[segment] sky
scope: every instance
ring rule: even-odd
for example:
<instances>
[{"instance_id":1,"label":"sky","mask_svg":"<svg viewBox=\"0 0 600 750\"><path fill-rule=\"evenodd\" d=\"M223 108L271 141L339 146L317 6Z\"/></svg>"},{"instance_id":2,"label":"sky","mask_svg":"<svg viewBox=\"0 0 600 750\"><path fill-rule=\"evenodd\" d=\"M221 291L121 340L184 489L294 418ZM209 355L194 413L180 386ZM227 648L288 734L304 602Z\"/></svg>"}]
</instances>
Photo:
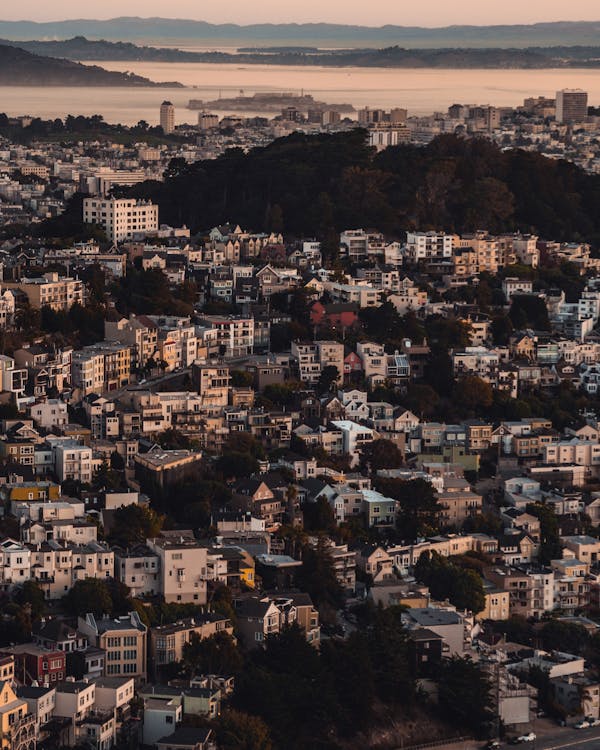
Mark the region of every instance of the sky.
<instances>
[{"instance_id":1,"label":"sky","mask_svg":"<svg viewBox=\"0 0 600 750\"><path fill-rule=\"evenodd\" d=\"M571 20L600 20L600 3L596 0L572 0L566 4L557 0L503 0L497 3L490 0L421 0L415 3L410 0L372 0L368 3L361 0L302 0L293 3L274 0L171 0L167 3L162 0L86 0L85 5L78 0L53 0L49 3L38 0L20 0L14 3L5 2L0 12L0 20L56 21L71 18L94 18L103 19L126 15L147 17L154 16L203 20L215 23L229 22L238 23L326 22L375 26L387 24L427 26L431 27L458 24L472 24L476 25L528 23Z\"/></svg>"}]
</instances>

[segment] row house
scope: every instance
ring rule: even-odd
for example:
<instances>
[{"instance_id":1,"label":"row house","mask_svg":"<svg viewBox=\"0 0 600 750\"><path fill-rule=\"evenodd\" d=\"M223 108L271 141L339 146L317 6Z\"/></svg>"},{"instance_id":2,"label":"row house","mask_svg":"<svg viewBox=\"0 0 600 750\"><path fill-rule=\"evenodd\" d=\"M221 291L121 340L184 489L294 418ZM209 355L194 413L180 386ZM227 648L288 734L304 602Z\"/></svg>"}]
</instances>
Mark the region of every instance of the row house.
<instances>
[{"instance_id":1,"label":"row house","mask_svg":"<svg viewBox=\"0 0 600 750\"><path fill-rule=\"evenodd\" d=\"M109 578L114 576L114 552L103 543L92 541L86 544L77 544L56 539L30 544L7 538L0 542L0 553L3 563L1 571L0 586L4 591L10 591L27 580L33 579L38 583L47 599L61 599L76 581L88 578Z\"/></svg>"},{"instance_id":2,"label":"row house","mask_svg":"<svg viewBox=\"0 0 600 750\"><path fill-rule=\"evenodd\" d=\"M143 368L153 356L157 350L158 336L158 327L149 316L130 314L129 319L123 318L117 321L105 321L104 328L105 341L125 343L132 348L132 367Z\"/></svg>"},{"instance_id":3,"label":"row house","mask_svg":"<svg viewBox=\"0 0 600 750\"><path fill-rule=\"evenodd\" d=\"M579 440L575 438L570 440L565 440L551 443L544 446L542 456L544 464L569 465L573 464L592 468L600 465L600 443L584 440Z\"/></svg>"},{"instance_id":4,"label":"row house","mask_svg":"<svg viewBox=\"0 0 600 750\"><path fill-rule=\"evenodd\" d=\"M105 651L106 657L105 671L107 676L125 676L142 680L147 678L147 628L142 622L137 612L133 611L127 615L114 618L106 616L102 617L96 617L91 613L78 617L78 630L87 637L92 645Z\"/></svg>"},{"instance_id":5,"label":"row house","mask_svg":"<svg viewBox=\"0 0 600 750\"><path fill-rule=\"evenodd\" d=\"M103 393L117 390L130 383L131 371L131 348L128 344L102 342L74 352L72 357L71 378L72 387L80 390L82 397L91 393Z\"/></svg>"},{"instance_id":6,"label":"row house","mask_svg":"<svg viewBox=\"0 0 600 750\"><path fill-rule=\"evenodd\" d=\"M27 394L35 396L36 398L46 396L50 390L62 393L71 379L71 371L72 349L66 348L58 351L41 345L31 345L16 350L14 354L15 364L20 368L26 368L28 375L26 390Z\"/></svg>"}]
</instances>

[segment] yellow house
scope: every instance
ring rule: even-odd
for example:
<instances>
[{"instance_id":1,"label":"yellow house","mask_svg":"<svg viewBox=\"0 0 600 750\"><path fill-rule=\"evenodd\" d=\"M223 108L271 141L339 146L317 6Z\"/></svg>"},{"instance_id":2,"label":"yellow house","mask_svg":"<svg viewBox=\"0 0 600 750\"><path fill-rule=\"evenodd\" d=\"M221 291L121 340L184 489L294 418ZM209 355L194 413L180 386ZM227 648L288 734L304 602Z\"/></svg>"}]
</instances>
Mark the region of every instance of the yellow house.
<instances>
[{"instance_id":1,"label":"yellow house","mask_svg":"<svg viewBox=\"0 0 600 750\"><path fill-rule=\"evenodd\" d=\"M249 588L255 588L255 562L251 555L244 550L241 550L244 559L239 562L239 574L240 582Z\"/></svg>"},{"instance_id":2,"label":"yellow house","mask_svg":"<svg viewBox=\"0 0 600 750\"><path fill-rule=\"evenodd\" d=\"M41 481L39 482L26 482L7 486L8 500L18 502L32 501L36 502L43 501L48 501L52 502L60 500L60 485L50 482Z\"/></svg>"},{"instance_id":3,"label":"yellow house","mask_svg":"<svg viewBox=\"0 0 600 750\"><path fill-rule=\"evenodd\" d=\"M506 591L490 586L484 588L485 596L485 608L475 616L477 620L507 620L509 616L510 600L510 592Z\"/></svg>"},{"instance_id":4,"label":"yellow house","mask_svg":"<svg viewBox=\"0 0 600 750\"><path fill-rule=\"evenodd\" d=\"M36 738L35 717L28 712L27 701L18 698L8 681L0 682L0 747L4 750L35 750Z\"/></svg>"}]
</instances>

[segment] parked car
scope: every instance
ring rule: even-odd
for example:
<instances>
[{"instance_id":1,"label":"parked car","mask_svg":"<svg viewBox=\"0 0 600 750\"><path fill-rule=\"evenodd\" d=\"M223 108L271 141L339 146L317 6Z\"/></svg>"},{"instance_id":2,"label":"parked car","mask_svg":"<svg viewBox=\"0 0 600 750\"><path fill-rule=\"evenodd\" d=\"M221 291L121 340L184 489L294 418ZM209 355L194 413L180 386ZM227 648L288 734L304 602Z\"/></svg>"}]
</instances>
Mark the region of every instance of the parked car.
<instances>
[{"instance_id":1,"label":"parked car","mask_svg":"<svg viewBox=\"0 0 600 750\"><path fill-rule=\"evenodd\" d=\"M484 750L499 750L500 747L500 743L496 740L489 740L484 747Z\"/></svg>"},{"instance_id":2,"label":"parked car","mask_svg":"<svg viewBox=\"0 0 600 750\"><path fill-rule=\"evenodd\" d=\"M582 720L574 724L574 728L579 730L588 728L590 727L590 723L586 720Z\"/></svg>"},{"instance_id":3,"label":"parked car","mask_svg":"<svg viewBox=\"0 0 600 750\"><path fill-rule=\"evenodd\" d=\"M519 736L517 739L519 743L523 743L534 742L536 739L536 735L534 732L530 732L530 733Z\"/></svg>"}]
</instances>

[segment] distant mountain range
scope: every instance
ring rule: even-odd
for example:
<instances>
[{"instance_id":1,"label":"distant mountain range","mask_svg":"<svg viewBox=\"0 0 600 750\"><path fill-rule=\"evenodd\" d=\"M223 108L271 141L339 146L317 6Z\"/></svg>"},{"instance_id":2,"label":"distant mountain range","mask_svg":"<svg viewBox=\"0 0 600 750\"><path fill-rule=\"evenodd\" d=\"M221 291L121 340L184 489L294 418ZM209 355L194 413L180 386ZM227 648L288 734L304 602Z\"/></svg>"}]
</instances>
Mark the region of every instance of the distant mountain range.
<instances>
[{"instance_id":1,"label":"distant mountain range","mask_svg":"<svg viewBox=\"0 0 600 750\"><path fill-rule=\"evenodd\" d=\"M597 45L600 33L600 22L559 22L522 25L470 26L466 25L432 28L387 25L379 27L372 27L322 23L310 24L257 24L244 26L235 24L211 24L206 22L181 19L124 17L107 20L71 20L41 23L29 21L0 21L0 36L13 40L40 39L64 39L81 35L94 39L162 41L188 40L212 45L227 41L270 44L276 41L318 45L327 42L340 46L382 46L399 45L412 48L463 47L508 47Z\"/></svg>"},{"instance_id":2,"label":"distant mountain range","mask_svg":"<svg viewBox=\"0 0 600 750\"><path fill-rule=\"evenodd\" d=\"M63 41L8 41L0 40L0 44L13 45L39 55L77 60L140 62L184 62L234 64L241 65L264 64L342 67L346 66L412 68L507 68L600 67L600 47L583 47L487 48L464 48L408 49L394 46L381 49L350 49L322 50L315 48L277 48L240 50L237 54L222 52L191 52L177 49L135 45L131 43L89 40L82 36Z\"/></svg>"},{"instance_id":3,"label":"distant mountain range","mask_svg":"<svg viewBox=\"0 0 600 750\"><path fill-rule=\"evenodd\" d=\"M97 66L85 65L67 60L40 56L14 46L0 45L0 85L5 86L102 86L125 86L154 87L181 86L181 84L158 84L140 76L126 73L109 71Z\"/></svg>"}]
</instances>

